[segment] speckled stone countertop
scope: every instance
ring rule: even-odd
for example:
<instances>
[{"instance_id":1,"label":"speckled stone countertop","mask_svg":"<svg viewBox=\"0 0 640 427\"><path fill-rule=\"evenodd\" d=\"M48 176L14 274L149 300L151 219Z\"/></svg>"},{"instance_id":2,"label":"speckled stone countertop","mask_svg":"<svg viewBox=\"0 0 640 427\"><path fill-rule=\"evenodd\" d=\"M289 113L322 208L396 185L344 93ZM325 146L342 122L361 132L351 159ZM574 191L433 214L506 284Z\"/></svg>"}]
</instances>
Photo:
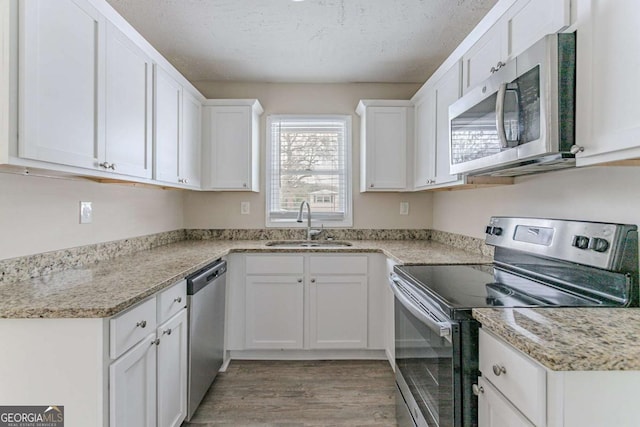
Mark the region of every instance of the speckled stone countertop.
<instances>
[{"instance_id":1,"label":"speckled stone countertop","mask_svg":"<svg viewBox=\"0 0 640 427\"><path fill-rule=\"evenodd\" d=\"M535 308L491 309L473 309L473 315L482 325L483 329L490 331L551 370L558 371L596 371L619 370L640 370L640 346L637 341L640 336L640 308Z\"/></svg>"},{"instance_id":2,"label":"speckled stone countertop","mask_svg":"<svg viewBox=\"0 0 640 427\"><path fill-rule=\"evenodd\" d=\"M211 262L232 252L268 252L279 253L288 252L381 253L401 264L466 264L488 262L492 260L476 253L468 252L428 240L420 241L352 241L352 246L341 248L277 248L265 246L265 241L210 240L200 241L187 240L137 252L133 254L99 262L86 266L54 273L20 282L0 285L0 318L88 318L109 317L174 283Z\"/></svg>"}]
</instances>

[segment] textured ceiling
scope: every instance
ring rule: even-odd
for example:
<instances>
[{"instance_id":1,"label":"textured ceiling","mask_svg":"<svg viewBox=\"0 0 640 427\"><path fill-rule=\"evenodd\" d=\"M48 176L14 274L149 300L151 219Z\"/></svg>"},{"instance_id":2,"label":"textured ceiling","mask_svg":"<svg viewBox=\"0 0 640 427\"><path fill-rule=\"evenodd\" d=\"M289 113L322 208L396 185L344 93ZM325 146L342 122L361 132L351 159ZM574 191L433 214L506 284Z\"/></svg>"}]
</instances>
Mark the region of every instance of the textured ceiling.
<instances>
[{"instance_id":1,"label":"textured ceiling","mask_svg":"<svg viewBox=\"0 0 640 427\"><path fill-rule=\"evenodd\" d=\"M424 82L463 39L496 2L496 0L308 0L295 2L291 0L106 0L181 72L191 81L312 82Z\"/></svg>"}]
</instances>

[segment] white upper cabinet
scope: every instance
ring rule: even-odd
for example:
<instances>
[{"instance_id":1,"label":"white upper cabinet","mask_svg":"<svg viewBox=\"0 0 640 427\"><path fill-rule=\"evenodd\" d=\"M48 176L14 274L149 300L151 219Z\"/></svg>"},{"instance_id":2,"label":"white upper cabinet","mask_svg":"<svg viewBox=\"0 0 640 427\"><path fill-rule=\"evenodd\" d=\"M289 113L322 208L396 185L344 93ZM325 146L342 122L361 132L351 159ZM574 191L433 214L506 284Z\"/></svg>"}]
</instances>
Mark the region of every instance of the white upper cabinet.
<instances>
[{"instance_id":1,"label":"white upper cabinet","mask_svg":"<svg viewBox=\"0 0 640 427\"><path fill-rule=\"evenodd\" d=\"M571 0L520 0L515 2L499 20L463 55L463 92L465 93L490 76L495 71L501 68L505 63L524 51L546 35L555 33L570 25L571 18L570 9Z\"/></svg>"},{"instance_id":2,"label":"white upper cabinet","mask_svg":"<svg viewBox=\"0 0 640 427\"><path fill-rule=\"evenodd\" d=\"M202 103L190 93L184 89L182 101L182 135L179 153L179 183L190 187L199 188L201 183L200 174L201 169L202 121Z\"/></svg>"},{"instance_id":3,"label":"white upper cabinet","mask_svg":"<svg viewBox=\"0 0 640 427\"><path fill-rule=\"evenodd\" d=\"M113 25L108 22L106 31L105 122L105 150L104 161L101 166L117 173L145 178L152 178L152 66L151 59L124 34Z\"/></svg>"},{"instance_id":4,"label":"white upper cabinet","mask_svg":"<svg viewBox=\"0 0 640 427\"><path fill-rule=\"evenodd\" d=\"M576 144L584 147L584 151L576 156L578 166L640 158L640 109L638 105L638 93L640 93L640 81L635 73L640 67L640 39L638 35L638 23L640 23L640 2L612 0L580 0L578 4L577 59L577 81Z\"/></svg>"},{"instance_id":5,"label":"white upper cabinet","mask_svg":"<svg viewBox=\"0 0 640 427\"><path fill-rule=\"evenodd\" d=\"M199 188L200 184L200 165L201 127L201 103L187 91L167 73L156 65L154 78L155 84L155 102L154 133L155 137L154 152L154 179L176 185Z\"/></svg>"},{"instance_id":6,"label":"white upper cabinet","mask_svg":"<svg viewBox=\"0 0 640 427\"><path fill-rule=\"evenodd\" d=\"M61 0L19 1L20 30L19 39L19 88L20 130L19 157L86 168L97 168L104 148L104 133L102 127L104 88L104 18L87 1Z\"/></svg>"},{"instance_id":7,"label":"white upper cabinet","mask_svg":"<svg viewBox=\"0 0 640 427\"><path fill-rule=\"evenodd\" d=\"M171 183L177 183L179 178L179 153L181 137L182 86L156 65L154 69L154 82L155 86L154 99L155 103L154 130L154 178L159 181Z\"/></svg>"},{"instance_id":8,"label":"white upper cabinet","mask_svg":"<svg viewBox=\"0 0 640 427\"><path fill-rule=\"evenodd\" d=\"M463 184L467 181L462 177L457 175L451 175L449 171L449 121L448 112L449 106L459 98L461 81L460 70L460 62L456 62L434 85L429 87L421 93L420 97L415 100L416 134L414 168L415 173L414 190L420 190L438 187L448 184Z\"/></svg>"},{"instance_id":9,"label":"white upper cabinet","mask_svg":"<svg viewBox=\"0 0 640 427\"><path fill-rule=\"evenodd\" d=\"M258 100L208 100L204 107L204 133L203 137L204 169L207 180L203 189L227 191L259 191L259 118L263 110Z\"/></svg>"},{"instance_id":10,"label":"white upper cabinet","mask_svg":"<svg viewBox=\"0 0 640 427\"><path fill-rule=\"evenodd\" d=\"M361 180L360 184L361 192L376 191L406 191L408 187L408 177L412 175L412 168L408 168L407 154L413 135L413 105L408 101L361 100L356 111L361 118L361 139L360 143L361 159Z\"/></svg>"},{"instance_id":11,"label":"white upper cabinet","mask_svg":"<svg viewBox=\"0 0 640 427\"><path fill-rule=\"evenodd\" d=\"M423 93L421 97L415 101L414 110L415 115L414 176L414 189L419 190L427 188L435 183L436 168L435 159L436 129L436 94L435 89L431 87Z\"/></svg>"}]
</instances>

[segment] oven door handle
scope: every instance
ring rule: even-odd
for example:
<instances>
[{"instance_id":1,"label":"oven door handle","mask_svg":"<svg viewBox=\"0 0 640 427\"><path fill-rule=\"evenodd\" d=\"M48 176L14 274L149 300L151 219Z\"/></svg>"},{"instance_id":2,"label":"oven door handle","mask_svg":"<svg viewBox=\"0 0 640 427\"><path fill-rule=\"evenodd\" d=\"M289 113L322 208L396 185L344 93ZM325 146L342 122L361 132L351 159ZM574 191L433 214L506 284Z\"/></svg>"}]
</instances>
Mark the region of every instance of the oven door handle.
<instances>
[{"instance_id":1,"label":"oven door handle","mask_svg":"<svg viewBox=\"0 0 640 427\"><path fill-rule=\"evenodd\" d=\"M394 274L392 274L389 279L389 284L395 296L404 307L419 320L426 325L432 330L451 343L452 325L448 322L440 322L433 319L420 308L409 298L406 295L398 286L400 280L398 276Z\"/></svg>"}]
</instances>

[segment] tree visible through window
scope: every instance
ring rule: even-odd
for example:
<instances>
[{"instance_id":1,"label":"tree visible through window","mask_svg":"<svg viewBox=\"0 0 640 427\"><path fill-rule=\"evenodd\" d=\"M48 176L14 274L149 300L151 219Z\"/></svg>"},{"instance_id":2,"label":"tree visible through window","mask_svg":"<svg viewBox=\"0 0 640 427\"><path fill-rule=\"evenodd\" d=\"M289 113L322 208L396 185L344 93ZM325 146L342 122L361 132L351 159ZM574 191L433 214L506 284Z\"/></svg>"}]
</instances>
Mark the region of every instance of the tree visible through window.
<instances>
[{"instance_id":1,"label":"tree visible through window","mask_svg":"<svg viewBox=\"0 0 640 427\"><path fill-rule=\"evenodd\" d=\"M269 137L268 164L267 176L268 182L267 209L268 215L268 225L279 226L295 221L301 202L306 201L310 204L313 219L333 225L351 225L349 176L351 117L347 116L270 116L268 120Z\"/></svg>"}]
</instances>

